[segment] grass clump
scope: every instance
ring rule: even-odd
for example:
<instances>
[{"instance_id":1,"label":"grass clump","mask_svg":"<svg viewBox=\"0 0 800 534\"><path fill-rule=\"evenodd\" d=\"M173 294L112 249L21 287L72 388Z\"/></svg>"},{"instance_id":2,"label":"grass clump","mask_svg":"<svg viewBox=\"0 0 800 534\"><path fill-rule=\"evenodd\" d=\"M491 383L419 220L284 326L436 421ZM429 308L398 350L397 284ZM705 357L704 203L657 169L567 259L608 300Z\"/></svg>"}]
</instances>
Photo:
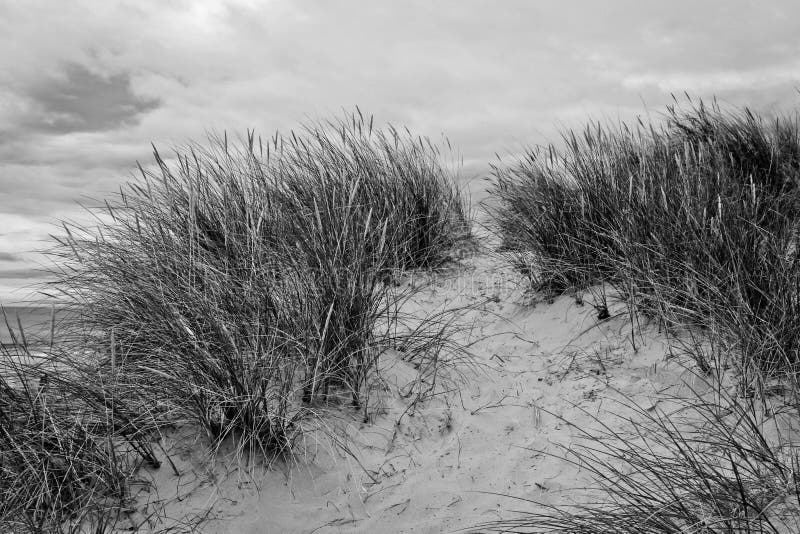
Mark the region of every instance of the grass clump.
<instances>
[{"instance_id":1,"label":"grass clump","mask_svg":"<svg viewBox=\"0 0 800 534\"><path fill-rule=\"evenodd\" d=\"M69 303L63 330L75 349L109 367L112 353L121 389L152 399L152 411L168 424L191 423L202 427L216 444L232 436L242 448L271 456L290 451L317 403L343 397L352 405L366 410L367 382L379 355L406 336L425 336L422 331L402 333L391 327L404 295L391 283L397 270L434 267L448 260L453 246L469 234L468 214L460 192L439 161L439 150L429 142L391 129L378 131L358 114L341 121L313 124L299 134L277 135L266 144L251 133L241 144L229 145L226 137L212 138L209 146L191 145L167 160L155 151L155 164L141 170L141 178L128 184L98 212L97 226L68 225L56 254L60 262L53 288Z\"/></svg>"},{"instance_id":2,"label":"grass clump","mask_svg":"<svg viewBox=\"0 0 800 534\"><path fill-rule=\"evenodd\" d=\"M797 375L800 353L798 343L798 224L800 213L800 136L797 120L784 116L770 122L747 110L731 110L699 103L688 108L670 107L661 127L643 123L615 128L598 125L588 127L582 134L565 134L565 149L533 150L519 164L495 170L493 192L500 204L493 212L506 249L538 286L557 291L581 289L603 282L613 284L637 310L672 324L714 327L728 345L738 345L739 367L767 377Z\"/></svg>"},{"instance_id":3,"label":"grass clump","mask_svg":"<svg viewBox=\"0 0 800 534\"><path fill-rule=\"evenodd\" d=\"M785 412L790 423L796 423L800 386L800 263L797 234L800 223L800 126L795 116L767 120L753 112L688 101L690 105L669 107L661 125L642 122L617 127L591 125L580 134L564 134L564 147L533 150L515 165L494 170L492 214L503 241L504 254L539 288L557 292L580 291L599 285L608 286L627 304L632 318L642 315L655 319L697 365L695 371L717 394L713 399L694 394L674 412L654 414L638 408L634 436L622 435L601 422L599 432L576 429L586 444L570 458L591 473L604 498L599 502L576 507L549 507L495 527L512 532L795 532L799 526L800 494L797 485L797 438L793 431L776 441L766 438L769 422L762 413ZM599 319L608 318L607 308L601 306ZM732 375L736 388L727 390Z\"/></svg>"},{"instance_id":4,"label":"grass clump","mask_svg":"<svg viewBox=\"0 0 800 534\"><path fill-rule=\"evenodd\" d=\"M124 511L132 500L130 484L142 463L158 466L151 442L157 426L133 399L119 399L108 376L95 372L88 366L65 367L66 358L31 351L26 343L0 346L0 530L11 533L88 532L103 532L125 521ZM11 326L7 329L15 336Z\"/></svg>"},{"instance_id":5,"label":"grass clump","mask_svg":"<svg viewBox=\"0 0 800 534\"><path fill-rule=\"evenodd\" d=\"M700 533L706 534L755 533L786 534L800 530L800 480L798 476L800 445L797 441L797 412L784 407L765 415L760 401L730 395L723 388L703 394L693 390L688 398L661 399L670 408L649 410L629 403L622 403L632 416L613 415L628 422L629 432L613 430L611 422L594 418L600 430L587 430L565 421L576 433L579 442L564 453L566 460L588 473L601 497L590 504L565 507L548 506L514 519L487 525L491 531L537 533L645 533L649 534ZM716 382L706 381L705 386L714 387Z\"/></svg>"}]
</instances>

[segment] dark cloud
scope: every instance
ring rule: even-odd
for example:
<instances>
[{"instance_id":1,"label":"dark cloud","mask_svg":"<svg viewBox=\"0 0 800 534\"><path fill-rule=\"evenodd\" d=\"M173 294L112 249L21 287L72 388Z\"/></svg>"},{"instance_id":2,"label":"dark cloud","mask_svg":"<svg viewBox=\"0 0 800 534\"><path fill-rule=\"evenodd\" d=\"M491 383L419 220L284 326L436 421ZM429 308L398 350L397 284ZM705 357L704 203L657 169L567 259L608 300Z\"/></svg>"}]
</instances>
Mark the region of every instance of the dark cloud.
<instances>
[{"instance_id":1,"label":"dark cloud","mask_svg":"<svg viewBox=\"0 0 800 534\"><path fill-rule=\"evenodd\" d=\"M27 127L35 131L58 134L67 134L77 132L94 132L110 130L135 123L140 115L157 108L159 104L158 100L141 98L132 93L130 75L126 73L117 74L106 77L94 73L84 66L76 63L66 63L60 76L40 81L28 90L27 96L33 104L34 116L30 118Z\"/></svg>"}]
</instances>

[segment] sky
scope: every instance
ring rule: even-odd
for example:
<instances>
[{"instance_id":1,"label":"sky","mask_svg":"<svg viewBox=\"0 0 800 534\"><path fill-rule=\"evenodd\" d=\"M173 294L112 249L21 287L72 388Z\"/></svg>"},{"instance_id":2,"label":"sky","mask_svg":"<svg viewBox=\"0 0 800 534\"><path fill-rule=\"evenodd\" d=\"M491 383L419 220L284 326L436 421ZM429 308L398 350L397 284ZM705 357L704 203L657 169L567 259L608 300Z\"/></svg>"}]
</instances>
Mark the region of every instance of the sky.
<instances>
[{"instance_id":1,"label":"sky","mask_svg":"<svg viewBox=\"0 0 800 534\"><path fill-rule=\"evenodd\" d=\"M268 0L124 1L0 0L0 304L23 300L41 278L42 253L61 219L88 220L78 202L102 198L132 178L137 160L146 163L152 159L151 142L164 151L192 140L203 141L210 130L244 134L249 127L267 136L313 120L340 116L357 105L379 125L391 122L438 141L446 134L464 162L459 176L479 199L491 161L512 162L526 147L557 140L559 131L593 120L626 120L661 112L673 93L712 98L767 113L791 111L800 104L800 1L689 0L652 1L638 0L427 0Z\"/></svg>"}]
</instances>

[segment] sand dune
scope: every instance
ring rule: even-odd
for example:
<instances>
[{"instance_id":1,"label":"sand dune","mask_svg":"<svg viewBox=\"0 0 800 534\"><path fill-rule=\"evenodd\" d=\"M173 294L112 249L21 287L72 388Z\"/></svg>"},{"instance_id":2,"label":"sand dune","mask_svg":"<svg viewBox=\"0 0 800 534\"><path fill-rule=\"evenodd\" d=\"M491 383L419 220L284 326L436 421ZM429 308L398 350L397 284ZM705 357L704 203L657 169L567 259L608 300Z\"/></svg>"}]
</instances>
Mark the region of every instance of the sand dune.
<instances>
[{"instance_id":1,"label":"sand dune","mask_svg":"<svg viewBox=\"0 0 800 534\"><path fill-rule=\"evenodd\" d=\"M666 339L645 325L635 336L636 350L632 346L630 320L625 314L599 323L589 295L582 306L573 297L562 296L551 302L534 302L535 296L525 293L518 276L487 253L477 253L446 275L441 275L409 305L425 313L472 304L474 308L462 319L472 325L460 341L472 343L473 365L463 367L460 388L413 407L400 394L402 387L416 378L416 371L394 354L383 355L381 366L387 388L378 414L370 425L355 417L334 424L354 454L353 458L324 441L306 444L307 457L297 459L295 465L253 469L249 475L224 462L225 453L211 469L205 462L202 444L186 444L172 456L182 476L177 477L165 467L153 474L156 491L142 494L142 503L149 501L146 511L167 519L167 524L204 517L203 533L306 532L407 532L430 533L466 529L487 521L514 517L514 510L533 510L536 506L519 498L558 505L586 498L587 474L559 457L574 444L574 432L566 422L587 428L598 425L595 415L623 434L633 430L632 424L602 416L605 412L635 418L635 412L614 401L624 399L648 409L660 402L658 392L670 388L674 394L686 374L679 362L665 360L669 352Z\"/></svg>"}]
</instances>

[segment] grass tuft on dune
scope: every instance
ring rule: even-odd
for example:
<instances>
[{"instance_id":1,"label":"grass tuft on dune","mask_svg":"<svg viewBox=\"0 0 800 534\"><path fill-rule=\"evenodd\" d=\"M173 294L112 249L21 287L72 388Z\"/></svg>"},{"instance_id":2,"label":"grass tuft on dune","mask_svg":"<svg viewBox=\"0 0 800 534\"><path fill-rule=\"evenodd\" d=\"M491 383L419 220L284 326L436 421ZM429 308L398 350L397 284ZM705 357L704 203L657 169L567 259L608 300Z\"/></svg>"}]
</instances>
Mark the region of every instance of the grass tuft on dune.
<instances>
[{"instance_id":1,"label":"grass tuft on dune","mask_svg":"<svg viewBox=\"0 0 800 534\"><path fill-rule=\"evenodd\" d=\"M540 287L556 291L579 290L601 282L613 284L637 310L670 325L692 325L710 328L741 356L735 364L753 380L777 377L793 380L800 369L800 352L798 322L800 295L797 240L800 217L800 129L794 117L780 117L771 122L748 110L729 110L699 102L687 108L669 107L663 128L644 123L614 127L590 125L581 133L565 133L566 149L536 149L514 165L496 168L492 191L500 205L492 212L509 257ZM706 369L712 364L698 355L698 363Z\"/></svg>"},{"instance_id":2,"label":"grass tuft on dune","mask_svg":"<svg viewBox=\"0 0 800 534\"><path fill-rule=\"evenodd\" d=\"M714 401L692 394L685 408L697 416L689 427L677 424L678 413L658 416L641 411L651 426L633 443L604 431L582 434L589 445L569 454L590 471L609 502L575 508L551 508L496 526L497 530L515 532L792 532L800 523L800 488L797 483L797 440L791 431L787 443L764 440L764 422L758 413L786 413L796 422L800 388L800 258L797 245L800 220L800 127L796 116L766 119L749 110L691 101L668 108L661 126L643 122L615 127L591 123L582 133L566 132L563 149L535 149L514 165L495 168L492 192L497 202L492 214L503 243L503 255L540 289L557 292L579 292L604 284L628 306L632 320L639 315L654 319L696 363L693 372L719 393ZM731 418L718 415L727 410L738 416Z\"/></svg>"},{"instance_id":3,"label":"grass tuft on dune","mask_svg":"<svg viewBox=\"0 0 800 534\"><path fill-rule=\"evenodd\" d=\"M406 269L435 269L451 260L456 246L470 238L470 217L466 200L441 160L441 150L429 141L391 127L379 130L359 112L343 119L307 125L301 132L275 136L266 143L252 133L239 143L229 143L226 135L212 138L207 146L192 144L168 157L154 150L154 164L140 167L141 177L125 185L117 196L103 201L94 225L66 224L52 253L55 263L47 293L65 302L52 354L59 383L88 377L113 384L113 396L136 406L154 428L189 424L201 428L217 447L227 440L248 457L270 459L292 453L308 422L332 406L353 407L368 417L378 358L389 349L417 347L406 356L427 373L417 389L420 396L433 393L438 370L462 350L447 338L453 320L439 314L408 327L400 309L414 290L396 283ZM132 473L116 455L122 454L118 412L109 414L107 442L72 436L84 431L80 419L66 429L47 416L37 433L52 444L51 455L69 455L73 444L84 448L90 462L109 468L91 479L123 492ZM9 498L14 485L3 478L0 526L19 516L45 518L39 531L57 527L69 511L77 513L110 491L87 492L82 499L47 493L40 484L27 499ZM36 394L9 386L1 390L28 400L0 404L0 416L42 419ZM74 410L103 389L88 386L63 402ZM7 453L18 455L19 465L38 460L43 452L10 445ZM143 420L132 418L128 431L147 444ZM84 479L64 481L70 492L80 491Z\"/></svg>"}]
</instances>

